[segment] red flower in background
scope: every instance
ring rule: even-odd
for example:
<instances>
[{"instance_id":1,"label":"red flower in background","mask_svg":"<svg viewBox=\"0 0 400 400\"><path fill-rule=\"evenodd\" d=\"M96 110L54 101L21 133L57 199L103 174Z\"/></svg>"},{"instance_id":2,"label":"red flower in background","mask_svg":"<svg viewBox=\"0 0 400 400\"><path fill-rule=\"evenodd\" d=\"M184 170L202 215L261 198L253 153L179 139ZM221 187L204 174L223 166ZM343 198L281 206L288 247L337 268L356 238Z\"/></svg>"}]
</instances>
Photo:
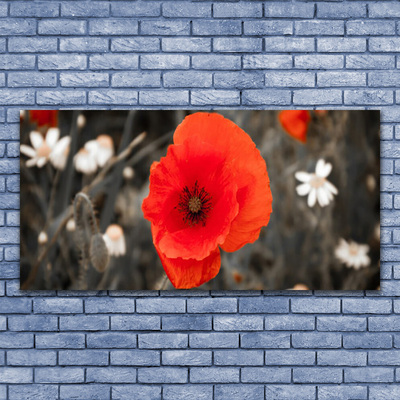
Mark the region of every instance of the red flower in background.
<instances>
[{"instance_id":1,"label":"red flower in background","mask_svg":"<svg viewBox=\"0 0 400 400\"><path fill-rule=\"evenodd\" d=\"M272 210L272 199L266 165L250 136L231 121L218 114L212 113L196 113L187 117L177 128L174 134L174 145L169 146L166 157L153 164L150 171L150 194L143 202L142 207L145 218L151 222L153 241L167 275L175 288L190 288L199 286L218 275L221 263L219 247L226 251L231 252L257 240L262 226L267 226Z\"/></svg>"},{"instance_id":2,"label":"red flower in background","mask_svg":"<svg viewBox=\"0 0 400 400\"><path fill-rule=\"evenodd\" d=\"M282 126L286 132L294 138L304 143L306 142L308 126L311 119L309 111L305 110L284 110L279 113L279 119Z\"/></svg>"},{"instance_id":3,"label":"red flower in background","mask_svg":"<svg viewBox=\"0 0 400 400\"><path fill-rule=\"evenodd\" d=\"M58 110L30 110L29 113L30 120L31 122L35 122L37 123L37 127L39 128L43 126L50 127L57 127L58 125Z\"/></svg>"}]
</instances>

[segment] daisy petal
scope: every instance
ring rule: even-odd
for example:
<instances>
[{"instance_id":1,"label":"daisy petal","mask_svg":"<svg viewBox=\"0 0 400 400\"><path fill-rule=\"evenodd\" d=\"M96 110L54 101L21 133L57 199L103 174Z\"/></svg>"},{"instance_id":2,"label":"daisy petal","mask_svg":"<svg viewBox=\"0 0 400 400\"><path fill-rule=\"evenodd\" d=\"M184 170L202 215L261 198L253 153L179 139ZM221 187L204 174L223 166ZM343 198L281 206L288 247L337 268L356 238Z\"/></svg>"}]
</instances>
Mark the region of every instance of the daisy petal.
<instances>
[{"instance_id":1,"label":"daisy petal","mask_svg":"<svg viewBox=\"0 0 400 400\"><path fill-rule=\"evenodd\" d=\"M20 152L25 155L31 158L35 157L36 153L36 152L32 147L22 144L20 147Z\"/></svg>"},{"instance_id":2,"label":"daisy petal","mask_svg":"<svg viewBox=\"0 0 400 400\"><path fill-rule=\"evenodd\" d=\"M311 187L308 183L304 183L296 187L297 194L301 196L305 196L306 195L310 192L311 188Z\"/></svg>"},{"instance_id":3,"label":"daisy petal","mask_svg":"<svg viewBox=\"0 0 400 400\"><path fill-rule=\"evenodd\" d=\"M55 147L54 146L57 142L60 134L60 130L57 128L49 128L46 135L46 141L49 147L51 148Z\"/></svg>"},{"instance_id":4,"label":"daisy petal","mask_svg":"<svg viewBox=\"0 0 400 400\"><path fill-rule=\"evenodd\" d=\"M306 172L300 171L295 173L295 178L301 182L305 182L303 183L309 182L311 178L311 174L310 174Z\"/></svg>"},{"instance_id":5,"label":"daisy petal","mask_svg":"<svg viewBox=\"0 0 400 400\"><path fill-rule=\"evenodd\" d=\"M29 168L35 166L37 162L37 158L33 158L31 159L26 161L26 166Z\"/></svg>"},{"instance_id":6,"label":"daisy petal","mask_svg":"<svg viewBox=\"0 0 400 400\"><path fill-rule=\"evenodd\" d=\"M310 192L308 198L307 203L310 208L313 207L316 203L316 189L313 188Z\"/></svg>"},{"instance_id":7,"label":"daisy petal","mask_svg":"<svg viewBox=\"0 0 400 400\"><path fill-rule=\"evenodd\" d=\"M329 201L326 192L323 188L319 188L317 191L317 198L318 202L322 208L329 204Z\"/></svg>"},{"instance_id":8,"label":"daisy petal","mask_svg":"<svg viewBox=\"0 0 400 400\"><path fill-rule=\"evenodd\" d=\"M37 149L42 145L43 141L43 137L40 133L36 131L32 131L31 133L30 131L30 140L32 144L34 149Z\"/></svg>"},{"instance_id":9,"label":"daisy petal","mask_svg":"<svg viewBox=\"0 0 400 400\"><path fill-rule=\"evenodd\" d=\"M38 159L36 164L38 168L42 168L46 163L47 162L47 158L46 157L42 157Z\"/></svg>"},{"instance_id":10,"label":"daisy petal","mask_svg":"<svg viewBox=\"0 0 400 400\"><path fill-rule=\"evenodd\" d=\"M330 163L325 163L323 167L321 168L320 168L319 172L317 172L318 175L325 178L331 173L332 168L332 164Z\"/></svg>"},{"instance_id":11,"label":"daisy petal","mask_svg":"<svg viewBox=\"0 0 400 400\"><path fill-rule=\"evenodd\" d=\"M331 182L327 181L325 181L325 184L324 184L327 189L331 192L336 195L338 194L338 190Z\"/></svg>"}]
</instances>

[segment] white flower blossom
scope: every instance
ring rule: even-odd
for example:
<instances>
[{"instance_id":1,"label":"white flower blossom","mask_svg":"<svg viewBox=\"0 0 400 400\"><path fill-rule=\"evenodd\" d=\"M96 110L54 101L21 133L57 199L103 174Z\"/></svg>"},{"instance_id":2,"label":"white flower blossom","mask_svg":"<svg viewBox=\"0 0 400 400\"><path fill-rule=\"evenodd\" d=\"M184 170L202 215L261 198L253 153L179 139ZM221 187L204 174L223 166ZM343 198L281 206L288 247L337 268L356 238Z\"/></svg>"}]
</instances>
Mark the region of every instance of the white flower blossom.
<instances>
[{"instance_id":1,"label":"white flower blossom","mask_svg":"<svg viewBox=\"0 0 400 400\"><path fill-rule=\"evenodd\" d=\"M370 263L370 259L367 254L369 251L369 246L365 244L360 244L353 241L348 242L342 238L341 238L338 245L335 250L335 256L344 264L349 268L353 267L353 268L357 270L363 267L367 267Z\"/></svg>"},{"instance_id":2,"label":"white flower blossom","mask_svg":"<svg viewBox=\"0 0 400 400\"><path fill-rule=\"evenodd\" d=\"M295 175L296 179L303 183L296 187L297 195L304 196L308 195L307 203L309 207L314 207L317 201L321 207L328 205L333 200L333 196L338 194L337 188L330 182L326 179L332 169L332 164L326 162L322 159L317 161L315 173L309 173L302 171L296 172Z\"/></svg>"},{"instance_id":3,"label":"white flower blossom","mask_svg":"<svg viewBox=\"0 0 400 400\"><path fill-rule=\"evenodd\" d=\"M114 256L116 257L121 256L126 254L126 248L125 239L122 227L116 224L111 224L107 229L103 237L107 247L110 256Z\"/></svg>"}]
</instances>

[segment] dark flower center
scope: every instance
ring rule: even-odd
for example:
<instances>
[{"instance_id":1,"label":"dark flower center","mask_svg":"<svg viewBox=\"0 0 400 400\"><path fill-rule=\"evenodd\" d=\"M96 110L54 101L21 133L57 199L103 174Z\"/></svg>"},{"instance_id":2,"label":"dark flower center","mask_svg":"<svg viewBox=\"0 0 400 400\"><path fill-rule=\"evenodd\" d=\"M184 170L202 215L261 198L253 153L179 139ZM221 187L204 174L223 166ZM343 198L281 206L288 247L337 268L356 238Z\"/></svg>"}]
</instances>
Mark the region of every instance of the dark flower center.
<instances>
[{"instance_id":1,"label":"dark flower center","mask_svg":"<svg viewBox=\"0 0 400 400\"><path fill-rule=\"evenodd\" d=\"M189 225L189 226L193 226L200 222L205 226L205 223L209 213L212 208L211 200L211 196L205 191L204 187L200 189L197 180L193 186L190 190L187 185L183 188L182 192L179 197L179 202L177 207L178 211L183 214L183 221Z\"/></svg>"}]
</instances>

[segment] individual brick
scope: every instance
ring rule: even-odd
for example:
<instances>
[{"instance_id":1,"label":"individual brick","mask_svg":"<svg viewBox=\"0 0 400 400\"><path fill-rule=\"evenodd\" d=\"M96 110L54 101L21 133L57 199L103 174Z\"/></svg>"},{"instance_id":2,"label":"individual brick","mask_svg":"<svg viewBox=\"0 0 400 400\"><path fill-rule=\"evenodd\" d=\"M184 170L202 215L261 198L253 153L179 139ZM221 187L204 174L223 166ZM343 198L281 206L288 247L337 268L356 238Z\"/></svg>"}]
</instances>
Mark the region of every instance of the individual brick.
<instances>
[{"instance_id":1,"label":"individual brick","mask_svg":"<svg viewBox=\"0 0 400 400\"><path fill-rule=\"evenodd\" d=\"M293 369L293 382L296 383L341 383L343 379L342 378L342 369L338 368L331 368L327 367L323 368L312 368L308 367L304 368L297 367Z\"/></svg>"},{"instance_id":2,"label":"individual brick","mask_svg":"<svg viewBox=\"0 0 400 400\"><path fill-rule=\"evenodd\" d=\"M400 38L392 37L374 37L369 39L369 50L372 52L396 52L399 47L400 43Z\"/></svg>"},{"instance_id":3,"label":"individual brick","mask_svg":"<svg viewBox=\"0 0 400 400\"><path fill-rule=\"evenodd\" d=\"M69 331L82 330L88 331L109 330L109 319L107 316L85 315L75 315L73 316L61 316L59 322L61 330L65 331Z\"/></svg>"},{"instance_id":4,"label":"individual brick","mask_svg":"<svg viewBox=\"0 0 400 400\"><path fill-rule=\"evenodd\" d=\"M78 365L84 365L103 366L108 365L108 352L104 350L90 350L85 349L81 350L59 350L59 360L58 364L61 366Z\"/></svg>"},{"instance_id":5,"label":"individual brick","mask_svg":"<svg viewBox=\"0 0 400 400\"><path fill-rule=\"evenodd\" d=\"M89 20L89 35L108 35L112 36L125 35L138 35L138 21L132 19L102 18L97 19L93 19Z\"/></svg>"},{"instance_id":6,"label":"individual brick","mask_svg":"<svg viewBox=\"0 0 400 400\"><path fill-rule=\"evenodd\" d=\"M56 316L45 316L30 315L26 316L12 316L8 317L8 329L11 331L56 331L58 328L58 321Z\"/></svg>"},{"instance_id":7,"label":"individual brick","mask_svg":"<svg viewBox=\"0 0 400 400\"><path fill-rule=\"evenodd\" d=\"M129 37L125 38L111 38L111 51L114 52L158 52L160 49L160 39L151 37Z\"/></svg>"},{"instance_id":8,"label":"individual brick","mask_svg":"<svg viewBox=\"0 0 400 400\"><path fill-rule=\"evenodd\" d=\"M271 35L273 36L278 35L293 35L293 23L290 21L268 20L259 21L255 21L244 21L243 27L245 35L254 35L258 36Z\"/></svg>"},{"instance_id":9,"label":"individual brick","mask_svg":"<svg viewBox=\"0 0 400 400\"><path fill-rule=\"evenodd\" d=\"M186 90L176 90L168 92L167 91L163 92L153 90L153 91L147 90L149 91L141 90L139 93L139 105L171 105L171 103L175 105L189 105L189 92ZM159 313L168 312L175 313L179 313L180 308L172 309L175 311L168 311L167 312L168 308L163 310L165 311L160 310ZM140 309L144 310L141 312L151 312L149 311L145 311L146 307L144 306ZM159 300L164 300L163 298ZM174 298L170 300L175 300Z\"/></svg>"},{"instance_id":10,"label":"individual brick","mask_svg":"<svg viewBox=\"0 0 400 400\"><path fill-rule=\"evenodd\" d=\"M259 105L263 104L284 105L289 105L291 102L291 92L287 90L281 90L277 89L272 91L266 91L263 89L253 89L248 90L242 90L242 105Z\"/></svg>"},{"instance_id":11,"label":"individual brick","mask_svg":"<svg viewBox=\"0 0 400 400\"><path fill-rule=\"evenodd\" d=\"M236 53L241 52L261 52L262 48L262 38L213 38L213 52L232 52Z\"/></svg>"},{"instance_id":12,"label":"individual brick","mask_svg":"<svg viewBox=\"0 0 400 400\"><path fill-rule=\"evenodd\" d=\"M9 399L12 400L25 399L46 400L50 398L54 398L58 397L58 389L57 385L49 385L32 384L28 385L9 385Z\"/></svg>"},{"instance_id":13,"label":"individual brick","mask_svg":"<svg viewBox=\"0 0 400 400\"><path fill-rule=\"evenodd\" d=\"M246 69L291 69L293 63L292 56L288 55L243 55L243 68Z\"/></svg>"},{"instance_id":14,"label":"individual brick","mask_svg":"<svg viewBox=\"0 0 400 400\"><path fill-rule=\"evenodd\" d=\"M93 1L91 2L84 2L80 3L72 2L65 2L61 3L61 17L105 17L109 15L109 6L106 2L98 1Z\"/></svg>"},{"instance_id":15,"label":"individual brick","mask_svg":"<svg viewBox=\"0 0 400 400\"><path fill-rule=\"evenodd\" d=\"M40 383L83 383L85 379L84 374L84 368L78 367L70 367L66 368L53 367L51 368L37 368L35 371L35 382Z\"/></svg>"},{"instance_id":16,"label":"individual brick","mask_svg":"<svg viewBox=\"0 0 400 400\"><path fill-rule=\"evenodd\" d=\"M142 20L140 27L140 34L143 35L167 36L178 35L190 35L190 21L178 20Z\"/></svg>"},{"instance_id":17,"label":"individual brick","mask_svg":"<svg viewBox=\"0 0 400 400\"><path fill-rule=\"evenodd\" d=\"M128 333L122 332L98 332L87 334L86 340L87 344L87 348L136 348L137 336L135 333L127 332Z\"/></svg>"},{"instance_id":18,"label":"individual brick","mask_svg":"<svg viewBox=\"0 0 400 400\"><path fill-rule=\"evenodd\" d=\"M368 105L389 105L394 103L392 90L373 90L365 89L363 90L344 90L344 103L348 105L359 105L363 104Z\"/></svg>"},{"instance_id":19,"label":"individual brick","mask_svg":"<svg viewBox=\"0 0 400 400\"><path fill-rule=\"evenodd\" d=\"M212 85L212 73L210 72L194 71L190 70L185 72L181 71L170 71L163 73L163 81L164 87L179 88L209 87L213 86ZM157 85L153 85L157 88L160 84L160 78L158 77Z\"/></svg>"},{"instance_id":20,"label":"individual brick","mask_svg":"<svg viewBox=\"0 0 400 400\"><path fill-rule=\"evenodd\" d=\"M210 367L204 368L198 367L194 367L190 369L190 382L193 383L239 383L239 376L240 372L239 368L219 367Z\"/></svg>"},{"instance_id":21,"label":"individual brick","mask_svg":"<svg viewBox=\"0 0 400 400\"><path fill-rule=\"evenodd\" d=\"M317 73L317 85L320 87L337 87L344 86L342 87L356 86L354 87L366 86L366 72L350 71L323 71Z\"/></svg>"},{"instance_id":22,"label":"individual brick","mask_svg":"<svg viewBox=\"0 0 400 400\"><path fill-rule=\"evenodd\" d=\"M289 366L296 365L315 365L316 361L316 352L307 350L265 350L265 364L268 365L280 366L285 365Z\"/></svg>"},{"instance_id":23,"label":"individual brick","mask_svg":"<svg viewBox=\"0 0 400 400\"><path fill-rule=\"evenodd\" d=\"M388 348L392 348L392 335L385 333L369 333L359 333L351 334L351 333L343 335L343 347L347 349L369 349Z\"/></svg>"},{"instance_id":24,"label":"individual brick","mask_svg":"<svg viewBox=\"0 0 400 400\"><path fill-rule=\"evenodd\" d=\"M265 73L265 86L273 88L276 87L300 87L298 88L307 87L315 87L315 73L293 71L287 72L277 71L279 72L270 71Z\"/></svg>"},{"instance_id":25,"label":"individual brick","mask_svg":"<svg viewBox=\"0 0 400 400\"><path fill-rule=\"evenodd\" d=\"M332 385L328 386L318 385L318 398L322 400L334 400L339 398L344 399L362 399L367 400L367 392L368 388L366 386L348 385Z\"/></svg>"},{"instance_id":26,"label":"individual brick","mask_svg":"<svg viewBox=\"0 0 400 400\"><path fill-rule=\"evenodd\" d=\"M276 297L272 298L264 297L257 297L251 298L239 298L239 313L273 313L271 314L279 313L285 313L289 312L289 299L282 297L283 298Z\"/></svg>"},{"instance_id":27,"label":"individual brick","mask_svg":"<svg viewBox=\"0 0 400 400\"><path fill-rule=\"evenodd\" d=\"M228 90L191 90L191 104L199 106L200 105L240 105L240 93L236 91Z\"/></svg>"},{"instance_id":28,"label":"individual brick","mask_svg":"<svg viewBox=\"0 0 400 400\"><path fill-rule=\"evenodd\" d=\"M239 334L237 333L209 332L211 333L193 333L189 334L189 347L194 348L239 348Z\"/></svg>"},{"instance_id":29,"label":"individual brick","mask_svg":"<svg viewBox=\"0 0 400 400\"><path fill-rule=\"evenodd\" d=\"M149 333L147 334L139 334L138 337L139 348L150 349L186 348L188 345L188 334L172 333Z\"/></svg>"},{"instance_id":30,"label":"individual brick","mask_svg":"<svg viewBox=\"0 0 400 400\"><path fill-rule=\"evenodd\" d=\"M244 348L281 348L290 348L290 333L279 333L255 332L253 333L247 333L241 334L240 339L241 347Z\"/></svg>"},{"instance_id":31,"label":"individual brick","mask_svg":"<svg viewBox=\"0 0 400 400\"><path fill-rule=\"evenodd\" d=\"M337 333L315 332L308 332L306 333L292 333L292 346L295 348L318 348L341 348L341 334Z\"/></svg>"},{"instance_id":32,"label":"individual brick","mask_svg":"<svg viewBox=\"0 0 400 400\"><path fill-rule=\"evenodd\" d=\"M13 367L2 367L0 370L0 383L15 384L27 383L31 383L33 380L33 368L17 367L19 368Z\"/></svg>"},{"instance_id":33,"label":"individual brick","mask_svg":"<svg viewBox=\"0 0 400 400\"><path fill-rule=\"evenodd\" d=\"M366 51L366 39L362 38L317 38L317 52L334 53L347 53L352 52L357 53L361 53Z\"/></svg>"},{"instance_id":34,"label":"individual brick","mask_svg":"<svg viewBox=\"0 0 400 400\"><path fill-rule=\"evenodd\" d=\"M109 85L109 77L108 73L92 72L72 72L68 73L64 72L60 72L60 85L63 87L105 87ZM43 75L43 73L40 74Z\"/></svg>"},{"instance_id":35,"label":"individual brick","mask_svg":"<svg viewBox=\"0 0 400 400\"><path fill-rule=\"evenodd\" d=\"M117 72L112 74L111 79L111 86L124 88L125 87L160 87L161 77L161 73L154 71L132 71L130 72Z\"/></svg>"},{"instance_id":36,"label":"individual brick","mask_svg":"<svg viewBox=\"0 0 400 400\"><path fill-rule=\"evenodd\" d=\"M160 354L158 351L148 350L112 350L110 353L110 361L111 365L146 366L156 366L160 365Z\"/></svg>"},{"instance_id":37,"label":"individual brick","mask_svg":"<svg viewBox=\"0 0 400 400\"><path fill-rule=\"evenodd\" d=\"M85 21L78 20L64 19L58 19L60 18L52 20L52 19L47 20L45 19L38 21L38 31L39 35L82 35L86 34L86 25Z\"/></svg>"},{"instance_id":38,"label":"individual brick","mask_svg":"<svg viewBox=\"0 0 400 400\"><path fill-rule=\"evenodd\" d=\"M314 9L315 7L313 3L300 3L296 4L280 2L267 2L264 6L264 16L268 18L287 18L285 19L294 18L314 18Z\"/></svg>"},{"instance_id":39,"label":"individual brick","mask_svg":"<svg viewBox=\"0 0 400 400\"><path fill-rule=\"evenodd\" d=\"M150 385L140 385L137 384L133 385L120 385L112 387L112 398L122 400L122 399L129 400L140 400L144 398L157 400L161 399L161 386ZM182 385L179 386L182 387Z\"/></svg>"},{"instance_id":40,"label":"individual brick","mask_svg":"<svg viewBox=\"0 0 400 400\"><path fill-rule=\"evenodd\" d=\"M112 313L133 313L135 310L135 299L103 298L90 298L85 300L85 313L91 314Z\"/></svg>"},{"instance_id":41,"label":"individual brick","mask_svg":"<svg viewBox=\"0 0 400 400\"><path fill-rule=\"evenodd\" d=\"M367 16L366 4L356 3L344 3L339 7L334 3L317 3L317 17L320 18L344 19L353 18L361 18Z\"/></svg>"},{"instance_id":42,"label":"individual brick","mask_svg":"<svg viewBox=\"0 0 400 400\"><path fill-rule=\"evenodd\" d=\"M162 329L165 331L185 331L194 330L198 331L211 330L212 328L212 316L185 315L179 316L162 316Z\"/></svg>"},{"instance_id":43,"label":"individual brick","mask_svg":"<svg viewBox=\"0 0 400 400\"><path fill-rule=\"evenodd\" d=\"M226 7L226 4L220 3L215 3L213 9L213 18L256 18L262 17L262 4L258 3L233 3Z\"/></svg>"},{"instance_id":44,"label":"individual brick","mask_svg":"<svg viewBox=\"0 0 400 400\"><path fill-rule=\"evenodd\" d=\"M344 35L345 30L343 21L334 21L312 20L306 20L302 21L295 21L295 34L299 36L318 36L316 35L339 36Z\"/></svg>"},{"instance_id":45,"label":"individual brick","mask_svg":"<svg viewBox=\"0 0 400 400\"><path fill-rule=\"evenodd\" d=\"M98 70L115 70L136 69L138 68L139 56L132 54L128 55L122 54L99 54L89 56L89 65L91 69Z\"/></svg>"},{"instance_id":46,"label":"individual brick","mask_svg":"<svg viewBox=\"0 0 400 400\"><path fill-rule=\"evenodd\" d=\"M291 383L291 368L280 368L252 367L244 367L241 371L241 381L245 383Z\"/></svg>"},{"instance_id":47,"label":"individual brick","mask_svg":"<svg viewBox=\"0 0 400 400\"><path fill-rule=\"evenodd\" d=\"M59 4L55 3L47 2L40 2L28 3L21 1L17 1L10 3L10 16L13 17L59 17Z\"/></svg>"},{"instance_id":48,"label":"individual brick","mask_svg":"<svg viewBox=\"0 0 400 400\"><path fill-rule=\"evenodd\" d=\"M267 399L272 398L287 400L299 399L304 400L314 400L316 397L316 389L315 385L313 386L303 384L301 385L266 385L265 390L265 394ZM334 386L337 387L337 385Z\"/></svg>"},{"instance_id":49,"label":"individual brick","mask_svg":"<svg viewBox=\"0 0 400 400\"><path fill-rule=\"evenodd\" d=\"M13 18L12 21L13 22L11 25L9 19L0 20L0 36L5 36L26 35L33 35L36 33L36 29L37 23L35 19L17 18Z\"/></svg>"},{"instance_id":50,"label":"individual brick","mask_svg":"<svg viewBox=\"0 0 400 400\"><path fill-rule=\"evenodd\" d=\"M173 2L167 2L162 5L162 14L164 17L179 18L204 18L211 17L211 3L190 3L178 1Z\"/></svg>"},{"instance_id":51,"label":"individual brick","mask_svg":"<svg viewBox=\"0 0 400 400\"><path fill-rule=\"evenodd\" d=\"M369 365L378 366L396 366L400 365L400 351L396 350L373 350L368 352L368 361Z\"/></svg>"},{"instance_id":52,"label":"individual brick","mask_svg":"<svg viewBox=\"0 0 400 400\"><path fill-rule=\"evenodd\" d=\"M242 400L247 397L250 399L264 399L264 386L260 385L246 384L241 384L240 386L236 385L216 385L215 390L214 399L217 400L227 399L234 400Z\"/></svg>"},{"instance_id":53,"label":"individual brick","mask_svg":"<svg viewBox=\"0 0 400 400\"><path fill-rule=\"evenodd\" d=\"M156 2L140 2L134 3L126 1L124 2L111 3L111 15L117 17L151 17L160 16L160 4Z\"/></svg>"},{"instance_id":54,"label":"individual brick","mask_svg":"<svg viewBox=\"0 0 400 400\"><path fill-rule=\"evenodd\" d=\"M0 68L4 70L29 70L34 69L35 63L35 55L11 54L2 54L0 61Z\"/></svg>"},{"instance_id":55,"label":"individual brick","mask_svg":"<svg viewBox=\"0 0 400 400\"><path fill-rule=\"evenodd\" d=\"M318 55L312 54L314 55L296 55L294 59L294 64L296 68L303 69L339 69L343 68L344 64L344 55L329 55L316 54Z\"/></svg>"},{"instance_id":56,"label":"individual brick","mask_svg":"<svg viewBox=\"0 0 400 400\"><path fill-rule=\"evenodd\" d=\"M162 356L161 361L162 365L191 366L206 366L212 364L212 352L203 350L167 350L162 352Z\"/></svg>"},{"instance_id":57,"label":"individual brick","mask_svg":"<svg viewBox=\"0 0 400 400\"><path fill-rule=\"evenodd\" d=\"M372 18L388 18L392 19L396 17L400 17L400 5L396 2L385 2L383 3L371 3L369 6L369 17Z\"/></svg>"},{"instance_id":58,"label":"individual brick","mask_svg":"<svg viewBox=\"0 0 400 400\"><path fill-rule=\"evenodd\" d=\"M111 367L103 368L91 367L93 368L87 368L86 373L86 382L91 383L136 383L136 370L132 368L115 367Z\"/></svg>"},{"instance_id":59,"label":"individual brick","mask_svg":"<svg viewBox=\"0 0 400 400\"><path fill-rule=\"evenodd\" d=\"M389 383L394 381L394 372L392 368L372 367L366 367L362 368L346 368L344 371L344 381L352 383Z\"/></svg>"},{"instance_id":60,"label":"individual brick","mask_svg":"<svg viewBox=\"0 0 400 400\"><path fill-rule=\"evenodd\" d=\"M252 331L263 330L263 316L237 316L213 316L213 322L214 330L219 331Z\"/></svg>"},{"instance_id":61,"label":"individual brick","mask_svg":"<svg viewBox=\"0 0 400 400\"><path fill-rule=\"evenodd\" d=\"M106 400L110 398L110 386L105 384L96 384L84 385L78 384L74 385L68 384L70 385L60 385L60 399L64 400L76 398L92 399L101 400Z\"/></svg>"},{"instance_id":62,"label":"individual brick","mask_svg":"<svg viewBox=\"0 0 400 400\"><path fill-rule=\"evenodd\" d=\"M336 316L317 316L317 329L320 331L366 331L367 327L367 319L364 317L337 316Z\"/></svg>"},{"instance_id":63,"label":"individual brick","mask_svg":"<svg viewBox=\"0 0 400 400\"><path fill-rule=\"evenodd\" d=\"M280 315L278 316L266 316L265 321L265 330L269 330L273 331L278 330L290 331L291 330L296 331L300 331L315 330L315 317L311 316L290 315Z\"/></svg>"},{"instance_id":64,"label":"individual brick","mask_svg":"<svg viewBox=\"0 0 400 400\"><path fill-rule=\"evenodd\" d=\"M214 364L222 366L242 366L246 365L255 366L264 364L264 355L263 351L259 350L238 350L218 350L214 351Z\"/></svg>"},{"instance_id":65,"label":"individual brick","mask_svg":"<svg viewBox=\"0 0 400 400\"><path fill-rule=\"evenodd\" d=\"M8 46L9 52L18 53L38 53L57 52L57 38L30 37L12 37L8 39Z\"/></svg>"},{"instance_id":66,"label":"individual brick","mask_svg":"<svg viewBox=\"0 0 400 400\"><path fill-rule=\"evenodd\" d=\"M138 382L143 383L188 383L188 372L187 368L163 367L158 367L156 368L152 367L147 368L138 368Z\"/></svg>"},{"instance_id":67,"label":"individual brick","mask_svg":"<svg viewBox=\"0 0 400 400\"><path fill-rule=\"evenodd\" d=\"M395 64L394 56L388 55L374 55L369 54L367 55L346 55L346 69L371 69L375 70L376 69L381 70L393 69Z\"/></svg>"},{"instance_id":68,"label":"individual brick","mask_svg":"<svg viewBox=\"0 0 400 400\"><path fill-rule=\"evenodd\" d=\"M367 36L390 35L395 35L395 21L369 20L363 20L350 20L346 22L346 31L347 35ZM369 12L371 17L371 7L369 7ZM382 7L382 3L377 3L376 5L381 5ZM370 4L370 6L374 5L376 4Z\"/></svg>"},{"instance_id":69,"label":"individual brick","mask_svg":"<svg viewBox=\"0 0 400 400\"><path fill-rule=\"evenodd\" d=\"M342 307L343 313L364 314L390 314L392 311L392 301L384 299L342 299Z\"/></svg>"},{"instance_id":70,"label":"individual brick","mask_svg":"<svg viewBox=\"0 0 400 400\"><path fill-rule=\"evenodd\" d=\"M195 398L199 400L206 400L212 398L213 394L213 387L209 385L187 385L165 385L163 388L163 400L185 400L189 398Z\"/></svg>"},{"instance_id":71,"label":"individual brick","mask_svg":"<svg viewBox=\"0 0 400 400\"><path fill-rule=\"evenodd\" d=\"M340 299L330 298L309 299L305 298L295 298L291 300L291 309L293 313L340 313Z\"/></svg>"},{"instance_id":72,"label":"individual brick","mask_svg":"<svg viewBox=\"0 0 400 400\"><path fill-rule=\"evenodd\" d=\"M66 70L70 69L75 70L82 70L86 68L87 64L87 56L75 54L71 55L63 54L57 54L53 55L38 55L38 70Z\"/></svg>"},{"instance_id":73,"label":"individual brick","mask_svg":"<svg viewBox=\"0 0 400 400\"><path fill-rule=\"evenodd\" d=\"M199 20L192 20L192 34L200 36L232 36L241 35L242 30L242 26L241 21L235 20L206 20L203 19Z\"/></svg>"},{"instance_id":74,"label":"individual brick","mask_svg":"<svg viewBox=\"0 0 400 400\"><path fill-rule=\"evenodd\" d=\"M159 330L161 326L161 320L160 316L128 315L122 315L118 316L111 316L111 330L133 330L137 331L146 330Z\"/></svg>"},{"instance_id":75,"label":"individual brick","mask_svg":"<svg viewBox=\"0 0 400 400\"><path fill-rule=\"evenodd\" d=\"M140 55L140 67L143 69L188 69L190 60L188 55L179 55L156 54L152 55Z\"/></svg>"},{"instance_id":76,"label":"individual brick","mask_svg":"<svg viewBox=\"0 0 400 400\"><path fill-rule=\"evenodd\" d=\"M325 351L318 351L317 356L317 364L323 366L367 366L367 352L360 352L340 350L327 350Z\"/></svg>"},{"instance_id":77,"label":"individual brick","mask_svg":"<svg viewBox=\"0 0 400 400\"><path fill-rule=\"evenodd\" d=\"M240 56L234 55L218 55L214 54L210 55L204 54L206 55L192 55L192 69L209 70L239 70L241 67L241 60ZM189 66L189 61L187 61L187 66Z\"/></svg>"},{"instance_id":78,"label":"individual brick","mask_svg":"<svg viewBox=\"0 0 400 400\"><path fill-rule=\"evenodd\" d=\"M184 38L178 37L180 38L162 38L161 43L161 47L162 51L167 52L173 52L180 53L184 48L186 52L192 52L196 53L211 52L211 38Z\"/></svg>"},{"instance_id":79,"label":"individual brick","mask_svg":"<svg viewBox=\"0 0 400 400\"><path fill-rule=\"evenodd\" d=\"M34 313L39 314L65 314L74 313L74 314L83 312L83 301L80 299L49 298L37 298L33 300L33 309Z\"/></svg>"},{"instance_id":80,"label":"individual brick","mask_svg":"<svg viewBox=\"0 0 400 400\"><path fill-rule=\"evenodd\" d=\"M11 350L7 352L7 364L10 366L56 366L57 352L53 350L29 350L25 349L23 350Z\"/></svg>"}]
</instances>

